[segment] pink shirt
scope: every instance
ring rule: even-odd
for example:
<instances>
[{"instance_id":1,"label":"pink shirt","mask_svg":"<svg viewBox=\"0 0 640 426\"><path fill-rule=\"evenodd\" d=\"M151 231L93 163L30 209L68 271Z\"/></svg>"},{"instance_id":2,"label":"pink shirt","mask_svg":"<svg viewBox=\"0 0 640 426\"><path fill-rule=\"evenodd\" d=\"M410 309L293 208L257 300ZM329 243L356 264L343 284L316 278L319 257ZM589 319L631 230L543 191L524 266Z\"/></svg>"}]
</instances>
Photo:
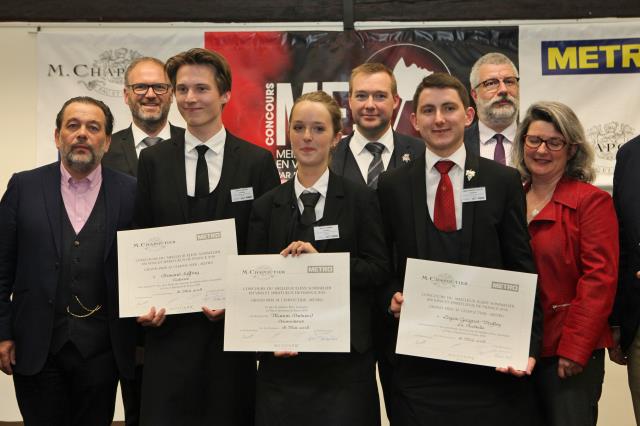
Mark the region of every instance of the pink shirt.
<instances>
[{"instance_id":1,"label":"pink shirt","mask_svg":"<svg viewBox=\"0 0 640 426\"><path fill-rule=\"evenodd\" d=\"M80 180L76 180L71 176L62 163L60 163L61 175L61 193L67 214L76 234L80 232L92 211L98 196L101 187L102 179L102 169L100 164L86 177Z\"/></svg>"}]
</instances>

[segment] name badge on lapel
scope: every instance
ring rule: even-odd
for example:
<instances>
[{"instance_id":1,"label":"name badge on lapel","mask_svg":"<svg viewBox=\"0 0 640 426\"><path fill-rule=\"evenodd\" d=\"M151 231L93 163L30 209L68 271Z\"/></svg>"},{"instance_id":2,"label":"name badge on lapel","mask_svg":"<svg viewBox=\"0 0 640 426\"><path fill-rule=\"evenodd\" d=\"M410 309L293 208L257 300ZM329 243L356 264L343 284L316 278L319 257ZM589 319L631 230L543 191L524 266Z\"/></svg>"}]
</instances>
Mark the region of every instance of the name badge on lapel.
<instances>
[{"instance_id":1,"label":"name badge on lapel","mask_svg":"<svg viewBox=\"0 0 640 426\"><path fill-rule=\"evenodd\" d=\"M254 199L253 188L251 187L244 188L231 189L231 198L232 202L238 202L252 200Z\"/></svg>"},{"instance_id":2,"label":"name badge on lapel","mask_svg":"<svg viewBox=\"0 0 640 426\"><path fill-rule=\"evenodd\" d=\"M314 226L314 237L316 241L334 239L339 239L339 230L338 225L329 225L325 226Z\"/></svg>"},{"instance_id":3,"label":"name badge on lapel","mask_svg":"<svg viewBox=\"0 0 640 426\"><path fill-rule=\"evenodd\" d=\"M473 188L464 188L462 191L461 199L463 203L469 202L484 201L486 200L486 187L475 187Z\"/></svg>"}]
</instances>

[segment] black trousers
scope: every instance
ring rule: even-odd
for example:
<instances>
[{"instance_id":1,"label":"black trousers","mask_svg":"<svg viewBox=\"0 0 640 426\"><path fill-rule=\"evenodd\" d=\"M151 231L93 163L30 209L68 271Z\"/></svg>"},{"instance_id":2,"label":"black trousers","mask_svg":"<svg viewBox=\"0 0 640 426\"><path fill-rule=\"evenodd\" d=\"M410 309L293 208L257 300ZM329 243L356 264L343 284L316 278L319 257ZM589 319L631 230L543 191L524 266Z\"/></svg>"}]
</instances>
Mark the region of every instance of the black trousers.
<instances>
[{"instance_id":1,"label":"black trousers","mask_svg":"<svg viewBox=\"0 0 640 426\"><path fill-rule=\"evenodd\" d=\"M50 354L42 370L37 374L30 376L14 374L14 384L19 407L25 426L107 426L111 424L114 412L118 375L116 363L111 349L88 359L84 359L74 345L68 341L57 354Z\"/></svg>"},{"instance_id":2,"label":"black trousers","mask_svg":"<svg viewBox=\"0 0 640 426\"><path fill-rule=\"evenodd\" d=\"M544 357L539 360L534 370L533 376L537 399L542 418L542 424L546 426L596 426L598 414L598 404L601 394L604 377L604 348L594 351L586 366L580 374L564 379L560 379L557 373L558 357Z\"/></svg>"}]
</instances>

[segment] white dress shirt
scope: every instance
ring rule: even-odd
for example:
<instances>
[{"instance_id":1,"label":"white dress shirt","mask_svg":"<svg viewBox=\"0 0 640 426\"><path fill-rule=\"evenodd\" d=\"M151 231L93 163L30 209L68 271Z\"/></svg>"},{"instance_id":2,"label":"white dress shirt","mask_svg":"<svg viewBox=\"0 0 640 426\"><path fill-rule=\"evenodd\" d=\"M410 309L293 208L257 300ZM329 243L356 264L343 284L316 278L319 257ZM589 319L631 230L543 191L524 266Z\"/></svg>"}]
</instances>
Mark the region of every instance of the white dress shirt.
<instances>
[{"instance_id":1,"label":"white dress shirt","mask_svg":"<svg viewBox=\"0 0 640 426\"><path fill-rule=\"evenodd\" d=\"M218 184L221 176L221 171L223 163L225 141L226 139L226 131L223 126L220 131L203 143L187 130L185 132L185 165L187 192L188 196L194 196L195 192L195 187L196 171L198 156L197 146L203 144L209 147L205 154L205 159L207 163L210 193L214 191Z\"/></svg>"},{"instance_id":2,"label":"white dress shirt","mask_svg":"<svg viewBox=\"0 0 640 426\"><path fill-rule=\"evenodd\" d=\"M147 145L141 141L149 136L134 123L132 123L131 127L133 135L134 146L135 146L137 156L139 157L140 153ZM165 140L171 138L170 127L168 121L163 128L158 134L157 136Z\"/></svg>"},{"instance_id":3,"label":"white dress shirt","mask_svg":"<svg viewBox=\"0 0 640 426\"><path fill-rule=\"evenodd\" d=\"M442 158L431 152L428 148L425 150L426 168L426 191L428 211L432 221L434 220L434 210L436 194L441 175L435 167L436 163L441 160L449 160L455 163L448 174L451 181L453 190L456 220L456 230L462 229L462 203L461 196L464 182L466 151L463 143L452 155L446 158Z\"/></svg>"},{"instance_id":4,"label":"white dress shirt","mask_svg":"<svg viewBox=\"0 0 640 426\"><path fill-rule=\"evenodd\" d=\"M501 132L498 132L490 128L480 121L478 121L479 136L480 142L480 156L486 158L493 160L497 140L493 137L498 133L502 134L504 136L503 143L505 154L506 165L511 165L511 154L516 131L517 127L517 123L515 121Z\"/></svg>"},{"instance_id":5,"label":"white dress shirt","mask_svg":"<svg viewBox=\"0 0 640 426\"><path fill-rule=\"evenodd\" d=\"M381 156L383 162L384 170L387 170L393 151L394 147L393 132L391 127L386 131L378 141L370 141L363 136L358 130L357 125L354 128L354 133L351 139L349 146L352 152L363 177L365 182L367 181L368 172L368 168L373 158L373 154L366 148L366 144L370 142L378 142L384 145L384 149Z\"/></svg>"},{"instance_id":6,"label":"white dress shirt","mask_svg":"<svg viewBox=\"0 0 640 426\"><path fill-rule=\"evenodd\" d=\"M329 170L328 167L318 180L311 186L307 188L300 183L296 174L294 181L294 190L300 214L302 214L304 210L304 206L300 197L303 192L320 193L320 197L315 206L315 212L316 220L320 220L323 216L324 208L325 204L329 178Z\"/></svg>"}]
</instances>

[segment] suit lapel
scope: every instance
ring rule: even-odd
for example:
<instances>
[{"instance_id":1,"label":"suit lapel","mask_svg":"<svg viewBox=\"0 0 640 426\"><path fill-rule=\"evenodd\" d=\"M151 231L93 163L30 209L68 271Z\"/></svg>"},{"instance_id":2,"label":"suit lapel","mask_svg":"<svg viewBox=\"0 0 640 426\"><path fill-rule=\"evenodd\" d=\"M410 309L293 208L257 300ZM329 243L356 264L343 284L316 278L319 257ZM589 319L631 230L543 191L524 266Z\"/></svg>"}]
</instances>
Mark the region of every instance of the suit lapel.
<instances>
[{"instance_id":1,"label":"suit lapel","mask_svg":"<svg viewBox=\"0 0 640 426\"><path fill-rule=\"evenodd\" d=\"M218 185L219 191L216 205L215 218L222 218L227 205L230 201L230 190L231 190L236 172L240 169L240 160L238 153L239 146L234 137L227 132L224 149L224 156L220 179Z\"/></svg>"},{"instance_id":2,"label":"suit lapel","mask_svg":"<svg viewBox=\"0 0 640 426\"><path fill-rule=\"evenodd\" d=\"M461 262L465 264L469 264L470 258L471 244L473 236L473 231L475 211L476 202L467 202L462 204L462 230L461 253ZM467 151L463 180L464 178L463 189L477 187L481 186L481 170L479 170L479 157ZM476 172L469 180L466 171Z\"/></svg>"},{"instance_id":3,"label":"suit lapel","mask_svg":"<svg viewBox=\"0 0 640 426\"><path fill-rule=\"evenodd\" d=\"M411 188L411 193L413 206L414 228L416 232L416 241L418 257L423 259L427 258L428 246L427 242L426 227L427 215L429 214L427 210L426 191L426 163L423 155L414 161L409 171L409 176Z\"/></svg>"},{"instance_id":4,"label":"suit lapel","mask_svg":"<svg viewBox=\"0 0 640 426\"><path fill-rule=\"evenodd\" d=\"M294 177L280 186L273 198L273 209L271 215L270 227L269 232L270 248L274 251L279 252L287 246L292 240L294 226L295 228L297 217L297 208L293 186L293 181Z\"/></svg>"},{"instance_id":5,"label":"suit lapel","mask_svg":"<svg viewBox=\"0 0 640 426\"><path fill-rule=\"evenodd\" d=\"M183 219L186 224L188 217L188 207L186 183L185 159L185 145L184 136L180 137L170 139L173 149L171 157L166 159L167 163L173 166L173 179L175 195L178 198L183 215Z\"/></svg>"},{"instance_id":6,"label":"suit lapel","mask_svg":"<svg viewBox=\"0 0 640 426\"><path fill-rule=\"evenodd\" d=\"M414 154L409 143L398 136L394 130L393 134L394 148L391 159L389 165L386 170L388 170L400 167L404 164L414 160Z\"/></svg>"},{"instance_id":7,"label":"suit lapel","mask_svg":"<svg viewBox=\"0 0 640 426\"><path fill-rule=\"evenodd\" d=\"M42 176L42 188L46 211L53 237L58 257L61 258L62 220L62 215L63 203L60 186L61 184L60 162L57 162L44 169Z\"/></svg>"},{"instance_id":8,"label":"suit lapel","mask_svg":"<svg viewBox=\"0 0 640 426\"><path fill-rule=\"evenodd\" d=\"M110 170L103 168L102 177L102 188L104 196L106 214L105 243L104 260L106 260L110 251L115 238L116 232L118 225L117 221L119 216L120 204L120 191L113 175Z\"/></svg>"},{"instance_id":9,"label":"suit lapel","mask_svg":"<svg viewBox=\"0 0 640 426\"><path fill-rule=\"evenodd\" d=\"M330 172L326 197L323 215L321 222L327 225L338 225L340 222L340 217L344 209L344 189L341 181L337 177L337 176ZM331 240L321 240L316 242L316 249L320 252L327 252L327 246Z\"/></svg>"},{"instance_id":10,"label":"suit lapel","mask_svg":"<svg viewBox=\"0 0 640 426\"><path fill-rule=\"evenodd\" d=\"M135 147L135 142L133 136L132 127L130 126L127 131L123 133L120 145L129 168L132 172L133 176L137 176L137 163L138 159Z\"/></svg>"}]
</instances>

